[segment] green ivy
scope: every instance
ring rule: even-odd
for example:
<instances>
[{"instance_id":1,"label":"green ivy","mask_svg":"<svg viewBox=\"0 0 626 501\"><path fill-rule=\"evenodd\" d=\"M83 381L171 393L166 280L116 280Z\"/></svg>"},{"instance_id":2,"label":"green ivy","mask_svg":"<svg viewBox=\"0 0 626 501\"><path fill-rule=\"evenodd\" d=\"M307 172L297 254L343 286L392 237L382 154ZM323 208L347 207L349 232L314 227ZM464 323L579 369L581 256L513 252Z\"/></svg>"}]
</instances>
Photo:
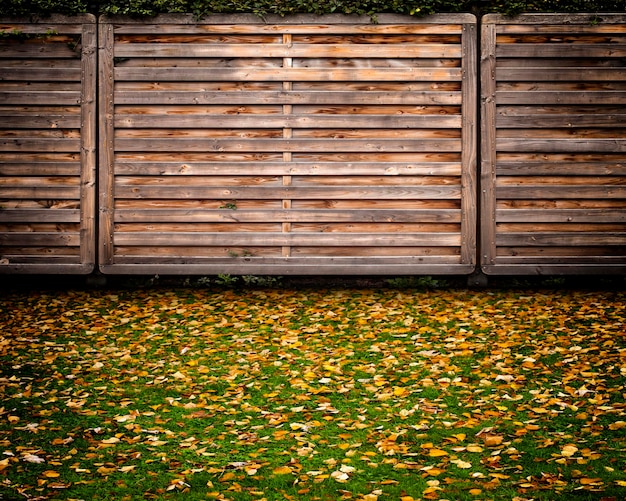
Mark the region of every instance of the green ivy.
<instances>
[{"instance_id":1,"label":"green ivy","mask_svg":"<svg viewBox=\"0 0 626 501\"><path fill-rule=\"evenodd\" d=\"M417 15L426 15L436 13L471 12L478 15L493 12L508 14L515 14L521 12L624 12L626 8L626 0L0 0L0 16L20 16L41 17L54 13L70 15L83 13L127 15L137 17L153 16L162 13L192 13L201 18L213 13L252 13L262 16L273 14L283 16L302 13L321 15L333 13L366 15L373 16L377 13L391 13Z\"/></svg>"}]
</instances>

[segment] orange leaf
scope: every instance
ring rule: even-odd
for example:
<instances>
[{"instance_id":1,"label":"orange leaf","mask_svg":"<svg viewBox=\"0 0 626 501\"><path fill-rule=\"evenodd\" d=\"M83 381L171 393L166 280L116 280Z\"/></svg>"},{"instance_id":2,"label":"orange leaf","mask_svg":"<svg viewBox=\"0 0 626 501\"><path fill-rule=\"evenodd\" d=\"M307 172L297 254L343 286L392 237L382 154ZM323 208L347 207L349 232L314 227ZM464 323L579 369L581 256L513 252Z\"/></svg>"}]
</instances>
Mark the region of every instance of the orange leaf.
<instances>
[{"instance_id":1,"label":"orange leaf","mask_svg":"<svg viewBox=\"0 0 626 501\"><path fill-rule=\"evenodd\" d=\"M503 441L503 437L498 435L484 435L482 438L485 445L489 447L496 446L500 445Z\"/></svg>"},{"instance_id":2,"label":"orange leaf","mask_svg":"<svg viewBox=\"0 0 626 501\"><path fill-rule=\"evenodd\" d=\"M448 454L449 453L444 450L443 450L435 448L429 450L429 456L432 457L440 457L448 455Z\"/></svg>"},{"instance_id":3,"label":"orange leaf","mask_svg":"<svg viewBox=\"0 0 626 501\"><path fill-rule=\"evenodd\" d=\"M570 457L573 456L577 451L578 453L578 449L576 446L569 444L571 445L565 445L562 449L560 454L566 457Z\"/></svg>"},{"instance_id":4,"label":"orange leaf","mask_svg":"<svg viewBox=\"0 0 626 501\"><path fill-rule=\"evenodd\" d=\"M275 468L272 473L275 475L287 475L292 473L292 469L288 466L282 466Z\"/></svg>"}]
</instances>

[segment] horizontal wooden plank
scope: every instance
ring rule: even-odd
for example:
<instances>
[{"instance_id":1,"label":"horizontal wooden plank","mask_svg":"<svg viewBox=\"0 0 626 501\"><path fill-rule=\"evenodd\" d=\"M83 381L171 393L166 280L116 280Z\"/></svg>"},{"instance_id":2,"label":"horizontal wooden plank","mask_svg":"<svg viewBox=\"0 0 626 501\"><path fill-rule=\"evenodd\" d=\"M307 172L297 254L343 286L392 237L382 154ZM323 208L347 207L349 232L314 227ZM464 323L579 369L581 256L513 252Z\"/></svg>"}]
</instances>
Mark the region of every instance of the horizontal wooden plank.
<instances>
[{"instance_id":1,"label":"horizontal wooden plank","mask_svg":"<svg viewBox=\"0 0 626 501\"><path fill-rule=\"evenodd\" d=\"M542 246L626 246L626 232L605 232L601 233L585 232L572 233L568 232L560 233L547 233L534 232L530 233L500 233L496 235L496 246L529 246L533 247Z\"/></svg>"},{"instance_id":2,"label":"horizontal wooden plank","mask_svg":"<svg viewBox=\"0 0 626 501\"><path fill-rule=\"evenodd\" d=\"M626 104L626 91L547 91L496 91L496 105L524 104L541 105L611 105Z\"/></svg>"},{"instance_id":3,"label":"horizontal wooden plank","mask_svg":"<svg viewBox=\"0 0 626 501\"><path fill-rule=\"evenodd\" d=\"M5 209L0 210L0 223L47 223L51 222L60 223L80 223L80 210L76 209L18 209ZM0 196L2 196L2 190L0 190Z\"/></svg>"},{"instance_id":4,"label":"horizontal wooden plank","mask_svg":"<svg viewBox=\"0 0 626 501\"><path fill-rule=\"evenodd\" d=\"M571 114L567 113L559 114L545 114L541 112L541 108L537 107L536 113L525 115L517 115L511 116L498 113L496 117L496 128L569 128L600 127L619 128L626 127L626 114L604 114L600 113L591 115L589 114Z\"/></svg>"},{"instance_id":5,"label":"horizontal wooden plank","mask_svg":"<svg viewBox=\"0 0 626 501\"><path fill-rule=\"evenodd\" d=\"M405 246L458 246L461 242L461 235L454 233L386 234L368 234L352 233L348 234L326 233L236 233L232 234L187 232L165 233L137 232L127 233L118 232L114 236L114 245L139 246L310 246L378 246L382 247Z\"/></svg>"},{"instance_id":6,"label":"horizontal wooden plank","mask_svg":"<svg viewBox=\"0 0 626 501\"><path fill-rule=\"evenodd\" d=\"M600 260L595 264L574 263L560 264L541 264L533 263L531 259L531 262L519 265L511 264L482 265L481 270L488 275L507 275L511 276L532 275L584 275L617 274L622 275L626 273L626 268L622 262L607 262L605 263Z\"/></svg>"},{"instance_id":7,"label":"horizontal wooden plank","mask_svg":"<svg viewBox=\"0 0 626 501\"><path fill-rule=\"evenodd\" d=\"M587 175L575 176L564 176L560 175L550 176L546 175L536 176L511 176L511 177L500 175L496 180L495 185L499 187L508 185L515 186L534 185L558 187L562 185L570 186L609 186L626 185L626 177L622 176L591 176Z\"/></svg>"},{"instance_id":8,"label":"horizontal wooden plank","mask_svg":"<svg viewBox=\"0 0 626 501\"><path fill-rule=\"evenodd\" d=\"M136 222L188 222L192 223L211 222L342 222L433 223L458 223L461 219L461 212L457 209L427 209L395 210L391 209L375 210L370 209L362 210L299 210L295 209L281 210L194 210L169 208L167 209L116 209L114 215L114 221L119 223ZM4 213L0 212L0 221L3 221L2 217Z\"/></svg>"},{"instance_id":9,"label":"horizontal wooden plank","mask_svg":"<svg viewBox=\"0 0 626 501\"><path fill-rule=\"evenodd\" d=\"M561 152L581 153L600 152L611 153L626 152L626 138L604 139L536 139L524 137L526 138L496 138L496 150L506 152L515 152L519 151L530 152L544 152L548 153Z\"/></svg>"},{"instance_id":10,"label":"horizontal wooden plank","mask_svg":"<svg viewBox=\"0 0 626 501\"><path fill-rule=\"evenodd\" d=\"M145 262L180 263L187 262L191 259L214 262L217 260L246 262L261 259L271 261L285 257L282 246L204 246L192 247L186 246L168 247L116 246L117 260L127 258ZM450 259L460 262L460 248L455 246L422 247L408 246L385 247L377 246L325 246L299 246L290 248L289 258L298 258L325 259L330 257L360 259L369 257L380 258L391 258L404 257L408 259L419 258L424 261L437 257L443 257L448 263Z\"/></svg>"},{"instance_id":11,"label":"horizontal wooden plank","mask_svg":"<svg viewBox=\"0 0 626 501\"><path fill-rule=\"evenodd\" d=\"M348 186L352 187L363 186L387 186L391 187L432 186L460 186L461 182L460 178L456 176L366 176L360 175L356 176L346 171L342 176L333 175L329 176L291 176L291 186L297 187L302 186L315 186L319 187L334 186ZM230 185L230 183L223 182L214 184ZM139 183L144 184L143 178L139 178ZM205 182L199 183L205 185L211 183ZM245 182L241 184L253 184ZM128 184L133 183L130 179ZM607 182L603 184L611 184Z\"/></svg>"},{"instance_id":12,"label":"horizontal wooden plank","mask_svg":"<svg viewBox=\"0 0 626 501\"><path fill-rule=\"evenodd\" d=\"M482 19L483 24L494 24L499 33L570 33L574 32L579 33L624 33L622 25L626 25L626 16L618 13L605 14L591 13L561 14L539 13L522 13L513 17L502 14L486 14Z\"/></svg>"},{"instance_id":13,"label":"horizontal wooden plank","mask_svg":"<svg viewBox=\"0 0 626 501\"><path fill-rule=\"evenodd\" d=\"M552 265L570 266L570 274L577 273L578 266L609 266L626 268L624 262L626 255L616 256L610 256L600 254L593 256L546 256L542 255L528 256L498 256L497 261L498 265L503 266L511 265L526 266L541 265L539 266Z\"/></svg>"},{"instance_id":14,"label":"horizontal wooden plank","mask_svg":"<svg viewBox=\"0 0 626 501\"><path fill-rule=\"evenodd\" d=\"M58 263L55 262L55 259L49 257L41 262L11 263L7 264L0 264L0 274L16 274L49 275L53 274L60 275L87 275L92 273L95 267L95 263L82 263L77 256L73 261L80 261L73 263L62 262L69 260L64 260Z\"/></svg>"},{"instance_id":15,"label":"horizontal wooden plank","mask_svg":"<svg viewBox=\"0 0 626 501\"><path fill-rule=\"evenodd\" d=\"M5 246L48 246L52 247L57 246L80 246L80 233L60 232L49 233L41 232L4 232L0 234L0 245Z\"/></svg>"},{"instance_id":16,"label":"horizontal wooden plank","mask_svg":"<svg viewBox=\"0 0 626 501\"><path fill-rule=\"evenodd\" d=\"M60 186L78 186L80 183L80 178L77 176L72 177L62 176L55 176L45 177L24 175L22 176L14 176L16 177L4 176L0 177L0 189L22 186L35 187Z\"/></svg>"},{"instance_id":17,"label":"horizontal wooden plank","mask_svg":"<svg viewBox=\"0 0 626 501\"><path fill-rule=\"evenodd\" d=\"M7 44L0 43L0 58L25 58L29 59L52 58L81 58L80 50L76 50L67 43L31 43Z\"/></svg>"},{"instance_id":18,"label":"horizontal wooden plank","mask_svg":"<svg viewBox=\"0 0 626 501\"><path fill-rule=\"evenodd\" d=\"M600 222L571 224L571 222L564 222L558 223L552 222L546 223L534 222L520 222L510 223L502 222L498 223L496 229L498 233L536 233L548 232L557 233L579 233L583 232L606 233L625 230L625 226L622 222L612 223Z\"/></svg>"},{"instance_id":19,"label":"horizontal wooden plank","mask_svg":"<svg viewBox=\"0 0 626 501\"><path fill-rule=\"evenodd\" d=\"M63 82L70 81L75 82L81 80L81 69L69 67L57 67L53 68L47 67L33 67L31 66L18 68L16 67L3 67L0 59L0 81L12 81L35 82L39 81L46 82ZM2 56L1 49L0 56Z\"/></svg>"},{"instance_id":20,"label":"horizontal wooden plank","mask_svg":"<svg viewBox=\"0 0 626 501\"><path fill-rule=\"evenodd\" d=\"M626 187L622 186L606 185L586 186L582 185L532 186L515 186L508 185L504 186L498 186L495 190L497 199L517 199L521 200L530 199L617 199L626 198Z\"/></svg>"},{"instance_id":21,"label":"horizontal wooden plank","mask_svg":"<svg viewBox=\"0 0 626 501\"><path fill-rule=\"evenodd\" d=\"M354 114L350 115L295 115L281 115L277 114L269 115L258 114L244 115L211 115L207 114L197 115L175 115L161 114L139 115L118 113L115 117L115 127L120 128L201 128L205 127L216 128L334 128L338 127L361 128L461 128L461 115L455 115L365 115Z\"/></svg>"},{"instance_id":22,"label":"horizontal wooden plank","mask_svg":"<svg viewBox=\"0 0 626 501\"><path fill-rule=\"evenodd\" d=\"M225 104L229 105L268 104L294 105L303 104L332 105L342 104L369 105L461 105L461 92L437 91L399 92L385 91L364 91L360 92L338 91L310 91L306 92L292 91L258 91L254 92L242 91L170 91L150 90L148 91L117 91L114 95L114 102L119 105L127 104L148 105L164 104L169 105L202 105ZM4 93L0 92L0 101Z\"/></svg>"},{"instance_id":23,"label":"horizontal wooden plank","mask_svg":"<svg viewBox=\"0 0 626 501\"><path fill-rule=\"evenodd\" d=\"M519 257L523 258L543 256L550 258L565 258L609 256L615 257L624 255L625 249L619 246L586 246L582 247L574 246L547 246L543 247L499 247L497 258Z\"/></svg>"},{"instance_id":24,"label":"horizontal wooden plank","mask_svg":"<svg viewBox=\"0 0 626 501\"><path fill-rule=\"evenodd\" d=\"M58 186L36 187L21 186L17 187L8 187L4 186L0 188L0 200L9 200L13 199L24 200L80 200L80 186L72 186L62 187Z\"/></svg>"},{"instance_id":25,"label":"horizontal wooden plank","mask_svg":"<svg viewBox=\"0 0 626 501\"><path fill-rule=\"evenodd\" d=\"M399 44L379 44L374 51L370 44L304 44L300 43L282 44L248 44L226 43L207 44L171 43L131 43L127 44L116 44L114 51L115 57L139 58L151 57L198 58L354 58L457 58L461 57L461 44L441 44L433 43L420 45L403 43Z\"/></svg>"},{"instance_id":26,"label":"horizontal wooden plank","mask_svg":"<svg viewBox=\"0 0 626 501\"><path fill-rule=\"evenodd\" d=\"M341 81L353 82L360 81L402 81L406 82L423 81L460 81L462 74L460 68L359 68L332 69L318 68L225 68L215 69L211 71L201 68L133 68L115 67L114 72L114 80L119 81L157 81L161 82L172 81L197 81L201 82L216 81L236 81L241 82L274 81L287 82L310 81L314 82Z\"/></svg>"},{"instance_id":27,"label":"horizontal wooden plank","mask_svg":"<svg viewBox=\"0 0 626 501\"><path fill-rule=\"evenodd\" d=\"M575 153L571 154L554 154L553 156L565 156L569 158L547 158L553 155L547 154L543 155L546 161L536 161L537 154L532 154L532 160L523 155L519 158L502 160L497 165L496 173L500 176L539 176L543 175L550 176L617 176L624 175L626 170L626 159L620 160L619 155L600 152L596 153L592 152L588 155ZM508 155L502 152L501 156ZM593 157L592 161L586 160Z\"/></svg>"},{"instance_id":28,"label":"horizontal wooden plank","mask_svg":"<svg viewBox=\"0 0 626 501\"><path fill-rule=\"evenodd\" d=\"M6 112L0 111L0 129L40 129L44 128L57 129L75 128L77 129L81 127L81 121L80 116L75 115L59 116L46 113L36 116L31 113L25 114L20 114L17 112L10 114Z\"/></svg>"},{"instance_id":29,"label":"horizontal wooden plank","mask_svg":"<svg viewBox=\"0 0 626 501\"><path fill-rule=\"evenodd\" d=\"M626 208L622 209L543 209L539 210L509 209L496 211L496 222L514 222L525 223L531 221L535 223L549 222L552 223L570 223L574 224L581 223L621 223L626 222Z\"/></svg>"},{"instance_id":30,"label":"horizontal wooden plank","mask_svg":"<svg viewBox=\"0 0 626 501\"><path fill-rule=\"evenodd\" d=\"M0 102L4 105L75 105L80 104L81 100L80 92L72 91L30 91L26 90L18 91L0 91Z\"/></svg>"},{"instance_id":31,"label":"horizontal wooden plank","mask_svg":"<svg viewBox=\"0 0 626 501\"><path fill-rule=\"evenodd\" d=\"M552 57L561 58L622 58L626 57L626 45L614 44L603 44L599 43L595 44L557 43L544 43L538 44L527 43L523 44L498 44L496 47L496 58L548 58Z\"/></svg>"},{"instance_id":32,"label":"horizontal wooden plank","mask_svg":"<svg viewBox=\"0 0 626 501\"><path fill-rule=\"evenodd\" d=\"M472 273L476 267L470 264L421 262L417 260L407 262L407 257L394 264L385 263L375 258L363 258L361 262L343 261L339 258L329 258L325 263L309 264L308 257L300 260L291 258L281 264L275 264L263 262L246 262L232 261L228 263L217 262L213 263L209 260L187 262L167 263L160 262L154 263L137 264L131 260L110 265L102 264L99 268L103 274L133 274L148 275L163 274L165 269L168 275L187 275L191 274L206 275L228 274L239 275L337 275L345 276L354 275L387 275L391 276L404 275L463 275Z\"/></svg>"},{"instance_id":33,"label":"horizontal wooden plank","mask_svg":"<svg viewBox=\"0 0 626 501\"><path fill-rule=\"evenodd\" d=\"M403 162L298 162L294 161L278 162L257 161L253 162L141 162L120 161L115 164L115 174L120 175L156 175L160 176L179 175L214 175L223 174L252 176L261 175L309 175L313 176L322 175L334 175L341 176L349 173L353 175L377 175L400 176L411 175L436 176L461 176L461 162L417 162L413 163ZM4 172L3 167L0 163L0 173Z\"/></svg>"},{"instance_id":34,"label":"horizontal wooden plank","mask_svg":"<svg viewBox=\"0 0 626 501\"><path fill-rule=\"evenodd\" d=\"M159 186L123 185L117 184L115 188L115 198L160 199L195 199L238 200L315 199L326 200L349 199L410 199L456 199L461 197L461 191L459 186L375 187L360 186L356 187L292 187L288 186L250 187Z\"/></svg>"},{"instance_id":35,"label":"horizontal wooden plank","mask_svg":"<svg viewBox=\"0 0 626 501\"><path fill-rule=\"evenodd\" d=\"M380 222L290 222L289 233L297 234L304 233L352 234L428 234L432 232L443 233L460 233L460 225L456 223L418 223ZM116 233L124 234L136 232L169 233L193 232L197 234L212 233L222 233L226 241L232 234L247 234L253 232L266 234L281 233L283 226L283 222L253 222L249 223L231 220L226 222L153 222L145 223L129 222L116 224L115 229ZM47 228L42 225L25 224L20 227L13 225L9 228L4 228L0 224L0 230L5 229L19 231L43 231L55 229L60 230L59 223L55 223L57 227ZM622 225L614 225L613 231L618 231L622 229ZM596 231L598 225L592 225L591 231Z\"/></svg>"},{"instance_id":36,"label":"horizontal wooden plank","mask_svg":"<svg viewBox=\"0 0 626 501\"><path fill-rule=\"evenodd\" d=\"M57 152L75 152L80 151L81 143L80 139L76 138L37 138L33 139L29 138L10 138L0 137L0 152L24 151Z\"/></svg>"},{"instance_id":37,"label":"horizontal wooden plank","mask_svg":"<svg viewBox=\"0 0 626 501\"><path fill-rule=\"evenodd\" d=\"M557 68L542 66L540 61L532 62L533 66L525 67L496 67L496 77L497 81L502 82L506 81L555 82L571 81L572 82L589 82L608 81L613 82L626 81L626 75L623 68L573 67L574 68L562 67Z\"/></svg>"},{"instance_id":38,"label":"horizontal wooden plank","mask_svg":"<svg viewBox=\"0 0 626 501\"><path fill-rule=\"evenodd\" d=\"M370 16L363 16L336 14L316 15L310 14L298 14L290 16L267 15L262 18L253 14L212 14L199 21L195 15L187 14L164 14L154 17L138 18L126 16L103 16L99 22L114 24L116 34L155 33L182 33L191 34L216 33L332 33L346 34L355 33L460 33L463 24L476 24L476 18L471 14L436 14L417 18L404 15L383 13L377 14L375 22Z\"/></svg>"},{"instance_id":39,"label":"horizontal wooden plank","mask_svg":"<svg viewBox=\"0 0 626 501\"><path fill-rule=\"evenodd\" d=\"M35 162L26 160L22 163L4 163L0 158L0 175L5 176L80 176L80 164L69 162Z\"/></svg>"},{"instance_id":40,"label":"horizontal wooden plank","mask_svg":"<svg viewBox=\"0 0 626 501\"><path fill-rule=\"evenodd\" d=\"M231 139L209 138L205 139L125 138L116 138L115 143L115 151L131 151L138 152L142 151L163 152L175 151L196 152L209 152L213 151L228 152L380 152L412 152L443 151L452 152L461 150L461 141L457 139L392 140L388 139L376 140L365 140L335 139L322 140L312 139ZM0 139L0 151L7 151L14 142ZM35 144L41 148L43 143L33 142L33 145L24 146L24 149L36 149ZM50 146L62 147L53 142ZM60 149L51 151L69 151Z\"/></svg>"}]
</instances>

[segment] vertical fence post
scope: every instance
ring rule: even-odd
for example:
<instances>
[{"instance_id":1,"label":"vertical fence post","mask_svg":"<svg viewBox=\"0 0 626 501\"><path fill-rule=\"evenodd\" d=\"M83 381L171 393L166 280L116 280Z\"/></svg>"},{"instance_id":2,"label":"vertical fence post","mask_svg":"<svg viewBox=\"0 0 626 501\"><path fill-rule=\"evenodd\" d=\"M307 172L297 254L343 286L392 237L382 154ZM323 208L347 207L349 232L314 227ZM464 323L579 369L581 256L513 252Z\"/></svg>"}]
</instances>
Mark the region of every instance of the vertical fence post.
<instances>
[{"instance_id":1,"label":"vertical fence post","mask_svg":"<svg viewBox=\"0 0 626 501\"><path fill-rule=\"evenodd\" d=\"M114 230L113 226L114 202L114 98L114 47L113 24L105 22L99 22L99 110L98 123L100 134L99 167L99 263L109 265L113 263L114 249Z\"/></svg>"}]
</instances>

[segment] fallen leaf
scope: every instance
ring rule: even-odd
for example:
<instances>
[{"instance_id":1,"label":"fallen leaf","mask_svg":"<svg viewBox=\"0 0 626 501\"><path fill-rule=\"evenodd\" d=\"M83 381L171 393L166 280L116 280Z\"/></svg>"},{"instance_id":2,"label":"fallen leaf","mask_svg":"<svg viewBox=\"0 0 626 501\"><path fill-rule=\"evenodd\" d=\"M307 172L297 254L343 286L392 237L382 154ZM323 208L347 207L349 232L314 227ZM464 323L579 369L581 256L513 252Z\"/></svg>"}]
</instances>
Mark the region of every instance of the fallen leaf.
<instances>
[{"instance_id":1,"label":"fallen leaf","mask_svg":"<svg viewBox=\"0 0 626 501\"><path fill-rule=\"evenodd\" d=\"M25 461L31 463L44 463L45 459L39 456L32 454L27 454L21 458Z\"/></svg>"},{"instance_id":2,"label":"fallen leaf","mask_svg":"<svg viewBox=\"0 0 626 501\"><path fill-rule=\"evenodd\" d=\"M341 471L335 471L330 474L331 478L340 483L344 483L348 482L349 478L350 478L348 474L348 473Z\"/></svg>"},{"instance_id":3,"label":"fallen leaf","mask_svg":"<svg viewBox=\"0 0 626 501\"><path fill-rule=\"evenodd\" d=\"M579 449L574 445L568 444L570 445L565 445L561 450L561 455L566 457L570 457L577 453Z\"/></svg>"},{"instance_id":4,"label":"fallen leaf","mask_svg":"<svg viewBox=\"0 0 626 501\"><path fill-rule=\"evenodd\" d=\"M288 466L284 465L286 466L281 466L273 469L272 473L275 475L285 475L292 474L293 472L292 468Z\"/></svg>"},{"instance_id":5,"label":"fallen leaf","mask_svg":"<svg viewBox=\"0 0 626 501\"><path fill-rule=\"evenodd\" d=\"M469 462L464 461L460 459L455 459L457 460L451 460L450 462L454 464L459 468L464 469L468 469L472 467L472 464Z\"/></svg>"},{"instance_id":6,"label":"fallen leaf","mask_svg":"<svg viewBox=\"0 0 626 501\"><path fill-rule=\"evenodd\" d=\"M433 448L429 450L428 455L431 457L438 457L447 456L448 454L449 453L444 450L435 448Z\"/></svg>"}]
</instances>

